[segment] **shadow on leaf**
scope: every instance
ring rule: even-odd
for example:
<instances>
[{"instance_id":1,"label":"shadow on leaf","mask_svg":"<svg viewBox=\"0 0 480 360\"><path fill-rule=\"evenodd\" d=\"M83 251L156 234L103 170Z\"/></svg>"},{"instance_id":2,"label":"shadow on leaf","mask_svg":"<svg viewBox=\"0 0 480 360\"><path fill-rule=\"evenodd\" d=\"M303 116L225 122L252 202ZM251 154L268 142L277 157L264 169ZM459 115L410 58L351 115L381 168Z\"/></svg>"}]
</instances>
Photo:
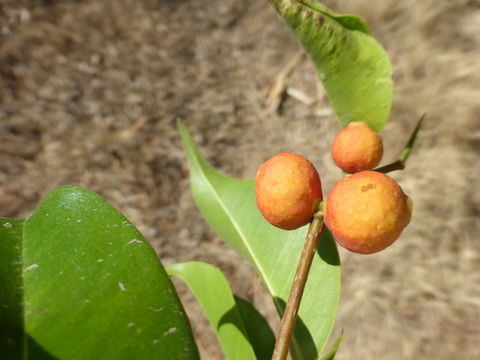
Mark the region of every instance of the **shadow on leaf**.
<instances>
[{"instance_id":1,"label":"shadow on leaf","mask_svg":"<svg viewBox=\"0 0 480 360\"><path fill-rule=\"evenodd\" d=\"M219 329L226 324L231 324L237 327L242 334L250 343L255 353L257 359L262 360L267 360L271 358L275 342L275 337L273 332L265 318L260 314L250 302L238 296L234 296L237 307L233 307L221 317L217 327ZM238 324L238 314L241 318L242 324Z\"/></svg>"},{"instance_id":2,"label":"shadow on leaf","mask_svg":"<svg viewBox=\"0 0 480 360\"><path fill-rule=\"evenodd\" d=\"M338 253L336 250L336 246L335 241L331 233L328 229L324 223L324 227L322 237L319 242L317 249L317 254L322 260L331 265L336 266L340 266L340 262Z\"/></svg>"},{"instance_id":3,"label":"shadow on leaf","mask_svg":"<svg viewBox=\"0 0 480 360\"><path fill-rule=\"evenodd\" d=\"M29 359L40 360L58 360L60 359L54 356L49 353L38 344L33 338L29 337L28 338L28 349L29 347L28 353L29 351L28 357Z\"/></svg>"},{"instance_id":4,"label":"shadow on leaf","mask_svg":"<svg viewBox=\"0 0 480 360\"><path fill-rule=\"evenodd\" d=\"M302 353L306 353L314 355L312 358L316 358L318 354L314 341L308 329L305 324L300 317L297 317L295 324L294 332L293 336L297 339L296 344L292 341L290 348L292 355L292 359L303 358L302 357L299 351L300 347L302 349ZM286 304L284 300L278 297L275 297L275 303L279 314L283 314L286 306Z\"/></svg>"}]
</instances>

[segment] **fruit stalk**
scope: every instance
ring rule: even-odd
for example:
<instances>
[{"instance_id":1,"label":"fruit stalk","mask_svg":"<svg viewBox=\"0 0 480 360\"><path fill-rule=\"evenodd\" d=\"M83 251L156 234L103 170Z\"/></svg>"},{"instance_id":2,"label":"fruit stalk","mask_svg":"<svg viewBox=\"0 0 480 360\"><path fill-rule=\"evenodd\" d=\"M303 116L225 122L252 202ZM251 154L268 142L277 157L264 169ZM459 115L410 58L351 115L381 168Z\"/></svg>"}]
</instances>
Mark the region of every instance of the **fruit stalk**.
<instances>
[{"instance_id":1,"label":"fruit stalk","mask_svg":"<svg viewBox=\"0 0 480 360\"><path fill-rule=\"evenodd\" d=\"M397 160L391 163L373 170L379 172L386 174L392 171L398 170L402 170L406 167L406 162L412 150L416 140L417 135L421 128L423 122L427 115L428 114L424 113L417 122L416 126L410 136L402 152Z\"/></svg>"},{"instance_id":2,"label":"fruit stalk","mask_svg":"<svg viewBox=\"0 0 480 360\"><path fill-rule=\"evenodd\" d=\"M396 161L378 168L374 169L374 171L386 174L390 172L398 170L402 170L405 168L405 164L404 162L400 160L396 160Z\"/></svg>"},{"instance_id":3,"label":"fruit stalk","mask_svg":"<svg viewBox=\"0 0 480 360\"><path fill-rule=\"evenodd\" d=\"M319 205L320 210L315 213L309 228L306 240L298 265L294 280L290 292L287 304L281 322L272 358L272 360L285 360L288 354L289 347L295 323L298 311L306 283L311 266L323 229L323 220L324 216L321 204Z\"/></svg>"}]
</instances>

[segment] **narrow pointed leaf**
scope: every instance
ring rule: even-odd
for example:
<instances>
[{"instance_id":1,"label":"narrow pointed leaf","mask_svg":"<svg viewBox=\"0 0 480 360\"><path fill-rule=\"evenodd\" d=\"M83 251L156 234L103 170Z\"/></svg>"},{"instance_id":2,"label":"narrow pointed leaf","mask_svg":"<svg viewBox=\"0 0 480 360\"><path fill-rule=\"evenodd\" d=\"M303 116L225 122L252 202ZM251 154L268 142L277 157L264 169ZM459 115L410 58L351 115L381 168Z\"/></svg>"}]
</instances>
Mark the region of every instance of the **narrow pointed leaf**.
<instances>
[{"instance_id":1,"label":"narrow pointed leaf","mask_svg":"<svg viewBox=\"0 0 480 360\"><path fill-rule=\"evenodd\" d=\"M171 282L152 248L129 221L97 194L77 187L61 187L50 192L31 216L24 221L22 238L16 236L17 244L13 244L10 238L1 233L0 243L8 242L15 248L20 247L22 254L19 260L22 265L22 283L18 283L16 287L23 288L21 305L22 329L21 359L198 359L198 354L189 325ZM2 292L0 303L11 295ZM18 357L8 357L4 359L18 359Z\"/></svg>"},{"instance_id":2,"label":"narrow pointed leaf","mask_svg":"<svg viewBox=\"0 0 480 360\"><path fill-rule=\"evenodd\" d=\"M417 135L421 128L423 122L427 114L425 113L420 117L405 146L398 160L404 163L408 158L414 146L417 136Z\"/></svg>"},{"instance_id":3,"label":"narrow pointed leaf","mask_svg":"<svg viewBox=\"0 0 480 360\"><path fill-rule=\"evenodd\" d=\"M318 2L310 0L269 0L290 27L305 49L313 63L322 82L342 127L353 121L362 121L366 123L378 132L382 130L389 117L393 94L391 63L384 49L375 39L368 35L368 29L364 22L354 16L336 14Z\"/></svg>"},{"instance_id":4,"label":"narrow pointed leaf","mask_svg":"<svg viewBox=\"0 0 480 360\"><path fill-rule=\"evenodd\" d=\"M200 262L188 262L169 266L166 270L171 275L178 276L187 284L202 306L215 332L226 357L228 360L271 359L275 339L273 333L265 319L259 314L249 302L233 295L227 280L219 269L211 265Z\"/></svg>"},{"instance_id":5,"label":"narrow pointed leaf","mask_svg":"<svg viewBox=\"0 0 480 360\"><path fill-rule=\"evenodd\" d=\"M423 114L417 122L416 126L412 132L400 155L397 160L393 162L375 169L374 170L382 173L386 173L397 170L403 170L406 166L406 162L415 144L418 132L420 131L422 124L427 114Z\"/></svg>"},{"instance_id":6,"label":"narrow pointed leaf","mask_svg":"<svg viewBox=\"0 0 480 360\"><path fill-rule=\"evenodd\" d=\"M296 268L307 233L307 226L295 231L285 231L274 227L266 222L260 214L256 206L254 191L254 180L239 180L224 175L212 168L200 154L187 130L183 124L179 123L179 128L188 158L192 190L197 205L209 224L213 227L224 240L252 263L261 275L276 304L278 310L282 314L290 289ZM325 230L315 257L300 308L291 349L295 359L313 359L320 353L329 337L334 321L340 290L340 269L337 248L329 232Z\"/></svg>"},{"instance_id":7,"label":"narrow pointed leaf","mask_svg":"<svg viewBox=\"0 0 480 360\"><path fill-rule=\"evenodd\" d=\"M343 339L343 331L338 337L334 344L331 347L328 353L323 356L322 357L320 360L333 360L335 357L339 347Z\"/></svg>"}]
</instances>

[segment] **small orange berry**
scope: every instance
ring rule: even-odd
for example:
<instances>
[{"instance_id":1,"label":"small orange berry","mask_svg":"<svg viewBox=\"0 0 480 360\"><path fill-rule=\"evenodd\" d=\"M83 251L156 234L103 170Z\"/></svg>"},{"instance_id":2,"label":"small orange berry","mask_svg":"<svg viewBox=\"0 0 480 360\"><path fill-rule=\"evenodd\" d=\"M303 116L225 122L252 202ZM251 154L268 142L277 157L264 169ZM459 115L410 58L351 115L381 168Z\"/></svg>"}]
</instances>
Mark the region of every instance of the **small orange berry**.
<instances>
[{"instance_id":1,"label":"small orange berry","mask_svg":"<svg viewBox=\"0 0 480 360\"><path fill-rule=\"evenodd\" d=\"M390 176L374 171L363 171L347 177L337 183L332 190L327 199L326 206L325 222L336 240L344 247L353 252L364 254L371 254L382 250L391 245L400 235L411 219L412 207L412 202L403 192L399 185Z\"/></svg>"},{"instance_id":2,"label":"small orange berry","mask_svg":"<svg viewBox=\"0 0 480 360\"><path fill-rule=\"evenodd\" d=\"M353 173L365 170L372 170L380 161L383 154L383 145L380 136L366 124L362 122L353 122L336 135L331 149L332 157L337 166L348 173Z\"/></svg>"},{"instance_id":3,"label":"small orange berry","mask_svg":"<svg viewBox=\"0 0 480 360\"><path fill-rule=\"evenodd\" d=\"M256 201L259 209L264 218L274 226L287 230L291 230L296 229L309 223L317 206L322 199L322 192L320 178L314 166L304 157L297 154L285 152L277 154L259 167L256 176Z\"/></svg>"}]
</instances>

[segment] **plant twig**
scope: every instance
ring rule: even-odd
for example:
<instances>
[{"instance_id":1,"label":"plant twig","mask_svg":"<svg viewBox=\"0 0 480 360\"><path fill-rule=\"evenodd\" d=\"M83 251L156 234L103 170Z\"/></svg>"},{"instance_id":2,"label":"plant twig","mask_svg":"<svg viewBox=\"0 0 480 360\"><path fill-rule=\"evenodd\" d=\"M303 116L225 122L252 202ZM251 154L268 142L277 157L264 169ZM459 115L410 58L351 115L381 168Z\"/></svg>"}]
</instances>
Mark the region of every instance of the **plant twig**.
<instances>
[{"instance_id":1,"label":"plant twig","mask_svg":"<svg viewBox=\"0 0 480 360\"><path fill-rule=\"evenodd\" d=\"M416 126L405 146L398 160L403 162L405 163L408 158L413 147L418 133L427 114L428 113L424 113L419 119L417 122Z\"/></svg>"},{"instance_id":2,"label":"plant twig","mask_svg":"<svg viewBox=\"0 0 480 360\"><path fill-rule=\"evenodd\" d=\"M373 170L377 172L386 173L397 170L402 170L406 167L406 162L412 150L416 140L417 135L427 114L428 113L424 113L418 120L415 128L411 134L402 152L397 160L391 163L378 168Z\"/></svg>"},{"instance_id":3,"label":"plant twig","mask_svg":"<svg viewBox=\"0 0 480 360\"><path fill-rule=\"evenodd\" d=\"M272 358L272 360L285 360L288 354L291 339L299 307L305 286L313 259L320 239L323 228L323 213L320 205L320 210L315 214L309 228L306 240L298 265L294 280L290 292L287 304L281 322Z\"/></svg>"},{"instance_id":4,"label":"plant twig","mask_svg":"<svg viewBox=\"0 0 480 360\"><path fill-rule=\"evenodd\" d=\"M396 160L396 161L378 168L374 169L374 171L386 174L392 171L398 170L402 170L405 168L405 164L404 162L400 160Z\"/></svg>"}]
</instances>

